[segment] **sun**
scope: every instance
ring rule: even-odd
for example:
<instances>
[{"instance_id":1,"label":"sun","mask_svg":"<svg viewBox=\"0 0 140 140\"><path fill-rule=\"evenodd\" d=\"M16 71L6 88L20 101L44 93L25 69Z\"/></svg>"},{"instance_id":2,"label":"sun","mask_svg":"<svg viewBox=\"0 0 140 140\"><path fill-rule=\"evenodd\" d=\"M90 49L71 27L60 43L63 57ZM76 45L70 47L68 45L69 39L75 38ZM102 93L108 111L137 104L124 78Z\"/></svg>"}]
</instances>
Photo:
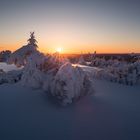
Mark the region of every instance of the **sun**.
<instances>
[{"instance_id":1,"label":"sun","mask_svg":"<svg viewBox=\"0 0 140 140\"><path fill-rule=\"evenodd\" d=\"M62 51L62 49L63 48L60 47L56 48L56 51L59 53L63 52Z\"/></svg>"}]
</instances>

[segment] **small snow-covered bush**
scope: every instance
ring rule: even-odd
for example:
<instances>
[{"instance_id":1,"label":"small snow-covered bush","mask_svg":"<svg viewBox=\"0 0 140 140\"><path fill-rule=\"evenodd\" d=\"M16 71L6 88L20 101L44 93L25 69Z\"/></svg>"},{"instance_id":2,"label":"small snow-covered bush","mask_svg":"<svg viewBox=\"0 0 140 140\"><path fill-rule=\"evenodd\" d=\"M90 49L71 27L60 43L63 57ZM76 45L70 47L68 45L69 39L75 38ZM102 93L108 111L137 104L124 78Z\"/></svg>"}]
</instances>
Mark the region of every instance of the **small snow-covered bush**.
<instances>
[{"instance_id":1,"label":"small snow-covered bush","mask_svg":"<svg viewBox=\"0 0 140 140\"><path fill-rule=\"evenodd\" d=\"M23 71L21 70L16 71L18 70L16 70L12 70L14 71L10 71L6 73L7 72L1 72L0 75L0 84L9 83L15 83L21 80L21 78Z\"/></svg>"},{"instance_id":2,"label":"small snow-covered bush","mask_svg":"<svg viewBox=\"0 0 140 140\"><path fill-rule=\"evenodd\" d=\"M40 52L36 52L34 53L29 57L28 57L26 66L25 66L22 78L22 84L28 86L32 87L33 88L41 88L43 84L43 81L45 73L47 70L50 62L48 61L46 60L49 60L48 59L47 55L46 57L42 54ZM48 66L47 63L48 62Z\"/></svg>"},{"instance_id":3,"label":"small snow-covered bush","mask_svg":"<svg viewBox=\"0 0 140 140\"><path fill-rule=\"evenodd\" d=\"M89 89L90 90L92 86L92 83L88 75L79 67L75 67L70 64L72 63L67 63L63 65L62 65L56 75L54 79L53 85L52 88L52 95L56 97L60 100L61 100L64 105L70 103L72 103L74 99L75 100L85 95L90 93Z\"/></svg>"}]
</instances>

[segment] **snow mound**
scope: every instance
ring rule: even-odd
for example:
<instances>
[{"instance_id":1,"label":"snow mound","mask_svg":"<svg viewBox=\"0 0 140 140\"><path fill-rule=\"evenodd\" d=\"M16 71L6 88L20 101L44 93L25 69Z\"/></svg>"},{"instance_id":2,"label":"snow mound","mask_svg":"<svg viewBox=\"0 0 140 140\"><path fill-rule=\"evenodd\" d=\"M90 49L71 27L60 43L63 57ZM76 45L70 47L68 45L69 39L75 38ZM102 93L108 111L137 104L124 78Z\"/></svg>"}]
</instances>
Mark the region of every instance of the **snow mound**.
<instances>
[{"instance_id":1,"label":"snow mound","mask_svg":"<svg viewBox=\"0 0 140 140\"><path fill-rule=\"evenodd\" d=\"M22 66L26 65L28 56L29 56L33 53L38 52L37 48L38 48L37 44L36 44L37 42L34 35L34 32L31 32L30 34L30 38L28 40L28 44L20 48L10 55L10 58L8 59L8 63L12 63L11 64L13 63L20 67L21 66Z\"/></svg>"},{"instance_id":2,"label":"snow mound","mask_svg":"<svg viewBox=\"0 0 140 140\"><path fill-rule=\"evenodd\" d=\"M4 70L2 71L6 72L14 70L19 70L23 68L23 67L18 68L15 64L9 64L1 62L0 63L0 70Z\"/></svg>"},{"instance_id":3,"label":"snow mound","mask_svg":"<svg viewBox=\"0 0 140 140\"><path fill-rule=\"evenodd\" d=\"M54 81L54 85L52 91L53 96L54 96L61 100L64 105L67 104L74 102L72 101L79 98L81 98L80 97L89 93L89 89L92 87L92 83L89 77L82 69L83 68L77 67L73 67L71 63L67 63L60 67L60 68L55 77Z\"/></svg>"},{"instance_id":4,"label":"snow mound","mask_svg":"<svg viewBox=\"0 0 140 140\"><path fill-rule=\"evenodd\" d=\"M37 51L34 45L26 45L21 48L17 50L13 53L11 55L9 59L8 58L8 63L13 64L13 63L17 65L18 66L22 66L26 64L27 57L31 55L31 54L36 52Z\"/></svg>"},{"instance_id":5,"label":"snow mound","mask_svg":"<svg viewBox=\"0 0 140 140\"><path fill-rule=\"evenodd\" d=\"M0 72L0 84L9 83L15 83L21 80L22 72L24 71L20 70L16 71L18 70L12 70L14 71L10 71L6 73L7 72Z\"/></svg>"}]
</instances>

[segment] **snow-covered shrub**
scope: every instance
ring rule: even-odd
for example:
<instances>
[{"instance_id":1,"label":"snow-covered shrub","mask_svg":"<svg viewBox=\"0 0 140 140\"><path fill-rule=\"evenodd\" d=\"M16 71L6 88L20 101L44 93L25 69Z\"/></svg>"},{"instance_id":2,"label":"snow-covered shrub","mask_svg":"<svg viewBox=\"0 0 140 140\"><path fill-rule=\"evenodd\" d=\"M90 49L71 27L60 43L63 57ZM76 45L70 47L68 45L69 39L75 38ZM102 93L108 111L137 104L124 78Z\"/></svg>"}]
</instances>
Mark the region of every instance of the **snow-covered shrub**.
<instances>
[{"instance_id":1,"label":"snow-covered shrub","mask_svg":"<svg viewBox=\"0 0 140 140\"><path fill-rule=\"evenodd\" d=\"M39 52L37 52L33 53L30 57L28 57L26 66L25 66L22 78L22 84L28 86L32 87L33 88L41 88L44 76L43 77L43 72L45 72L46 71L45 66L46 65L45 62L45 56Z\"/></svg>"},{"instance_id":2,"label":"snow-covered shrub","mask_svg":"<svg viewBox=\"0 0 140 140\"><path fill-rule=\"evenodd\" d=\"M96 78L105 79L110 81L115 82L122 84L129 85L135 85L140 83L140 60L138 56L136 57L138 58L134 59L136 61L127 61L129 62L122 60L116 59L112 59L106 60L103 58L96 58L92 60L91 65L91 66L96 67L102 68L102 72L99 71L95 76Z\"/></svg>"},{"instance_id":3,"label":"snow-covered shrub","mask_svg":"<svg viewBox=\"0 0 140 140\"><path fill-rule=\"evenodd\" d=\"M127 64L116 66L112 65L114 66L111 66L104 68L100 74L100 76L98 73L98 78L105 79L110 81L115 82L122 84L129 85L134 85L139 84L140 76L140 63L138 62L136 62L132 64Z\"/></svg>"},{"instance_id":4,"label":"snow-covered shrub","mask_svg":"<svg viewBox=\"0 0 140 140\"><path fill-rule=\"evenodd\" d=\"M24 72L22 78L22 84L28 86L32 87L33 88L42 88L46 91L50 89L46 87L50 87L51 81L48 80L52 79L55 76L60 66L60 65L59 61L55 55L45 55L39 52L35 52L27 59L27 63L24 69Z\"/></svg>"},{"instance_id":5,"label":"snow-covered shrub","mask_svg":"<svg viewBox=\"0 0 140 140\"><path fill-rule=\"evenodd\" d=\"M84 95L89 94L90 90L92 86L92 83L89 77L82 69L83 68L77 67L73 67L71 63L67 63L63 65L62 65L56 75L54 79L53 85L51 91L53 96L57 97L64 105L70 103Z\"/></svg>"},{"instance_id":6,"label":"snow-covered shrub","mask_svg":"<svg viewBox=\"0 0 140 140\"><path fill-rule=\"evenodd\" d=\"M0 84L9 83L15 83L21 80L21 75L22 77L23 70L17 70L19 71L16 70L12 70L14 71L10 71L6 73L7 72L1 72L0 75Z\"/></svg>"}]
</instances>

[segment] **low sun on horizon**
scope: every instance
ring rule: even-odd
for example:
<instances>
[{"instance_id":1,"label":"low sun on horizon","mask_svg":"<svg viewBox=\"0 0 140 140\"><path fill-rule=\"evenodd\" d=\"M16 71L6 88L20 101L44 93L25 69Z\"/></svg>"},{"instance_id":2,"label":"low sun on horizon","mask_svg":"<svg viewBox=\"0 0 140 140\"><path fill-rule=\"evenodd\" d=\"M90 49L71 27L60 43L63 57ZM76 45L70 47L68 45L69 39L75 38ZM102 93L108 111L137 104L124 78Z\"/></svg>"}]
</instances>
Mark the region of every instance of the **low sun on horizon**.
<instances>
[{"instance_id":1,"label":"low sun on horizon","mask_svg":"<svg viewBox=\"0 0 140 140\"><path fill-rule=\"evenodd\" d=\"M62 53L63 50L62 47L57 47L56 50L56 52L61 53Z\"/></svg>"}]
</instances>

